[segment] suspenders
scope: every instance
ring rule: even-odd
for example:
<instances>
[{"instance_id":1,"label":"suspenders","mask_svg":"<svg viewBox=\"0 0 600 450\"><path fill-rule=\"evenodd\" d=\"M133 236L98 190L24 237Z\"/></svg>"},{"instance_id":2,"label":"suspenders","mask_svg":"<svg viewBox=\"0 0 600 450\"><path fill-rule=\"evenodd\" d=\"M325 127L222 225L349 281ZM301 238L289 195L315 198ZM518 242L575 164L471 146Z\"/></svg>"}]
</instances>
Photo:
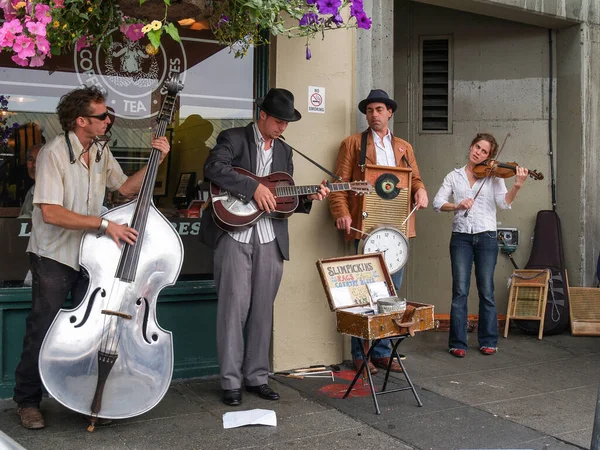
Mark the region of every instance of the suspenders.
<instances>
[{"instance_id":1,"label":"suspenders","mask_svg":"<svg viewBox=\"0 0 600 450\"><path fill-rule=\"evenodd\" d=\"M362 172L364 173L366 160L366 147L369 128L362 133L361 140L361 144L360 157L359 166Z\"/></svg>"},{"instance_id":2,"label":"suspenders","mask_svg":"<svg viewBox=\"0 0 600 450\"><path fill-rule=\"evenodd\" d=\"M367 139L370 129L366 129L362 134L361 139L361 145L359 165L361 172L365 173L364 172L366 161L366 151ZM412 168L405 154L403 154L402 158L406 164L408 168ZM393 139L393 134L392 137Z\"/></svg>"}]
</instances>

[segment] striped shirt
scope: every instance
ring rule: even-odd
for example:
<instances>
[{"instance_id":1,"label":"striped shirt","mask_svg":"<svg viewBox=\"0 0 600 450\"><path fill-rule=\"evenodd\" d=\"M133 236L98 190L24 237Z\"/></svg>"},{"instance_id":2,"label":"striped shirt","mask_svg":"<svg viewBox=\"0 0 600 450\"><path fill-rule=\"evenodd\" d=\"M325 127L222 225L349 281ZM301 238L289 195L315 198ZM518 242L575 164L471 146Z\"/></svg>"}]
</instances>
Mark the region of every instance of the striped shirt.
<instances>
[{"instance_id":1,"label":"striped shirt","mask_svg":"<svg viewBox=\"0 0 600 450\"><path fill-rule=\"evenodd\" d=\"M496 208L505 209L512 208L506 202L505 198L507 191L505 183L502 178L493 177L486 182L484 178L478 179L471 188L466 171L466 166L454 170L447 175L433 201L433 209L441 213L441 207L453 197L453 203L458 204L469 198L474 198L482 184L485 183L475 201L467 217L464 217L465 210L458 210L454 211L452 231L461 233L472 234L497 230L496 213Z\"/></svg>"},{"instance_id":2,"label":"striped shirt","mask_svg":"<svg viewBox=\"0 0 600 450\"><path fill-rule=\"evenodd\" d=\"M260 243L263 244L271 242L275 240L275 235L271 217L264 215L256 222L255 226L243 231L237 232L228 232L231 237L238 242L248 244L251 240L253 230L256 229ZM257 165L255 174L260 177L268 176L271 172L273 156L274 140L270 149L265 149L265 141L255 122L253 126L255 140L257 151Z\"/></svg>"},{"instance_id":3,"label":"striped shirt","mask_svg":"<svg viewBox=\"0 0 600 450\"><path fill-rule=\"evenodd\" d=\"M79 249L84 230L71 230L44 222L39 204L59 205L69 210L82 215L100 216L106 189L113 190L119 189L127 179L120 166L108 148L105 148L100 161L96 162L98 146L93 144L89 151L89 168L83 161L84 150L76 135L70 131L69 136L74 152L78 157L75 163L71 165L68 149L64 135L60 134L42 148L38 156L36 174L36 187L33 200L34 207L32 215L32 231L27 250L41 257L49 258L79 271Z\"/></svg>"}]
</instances>

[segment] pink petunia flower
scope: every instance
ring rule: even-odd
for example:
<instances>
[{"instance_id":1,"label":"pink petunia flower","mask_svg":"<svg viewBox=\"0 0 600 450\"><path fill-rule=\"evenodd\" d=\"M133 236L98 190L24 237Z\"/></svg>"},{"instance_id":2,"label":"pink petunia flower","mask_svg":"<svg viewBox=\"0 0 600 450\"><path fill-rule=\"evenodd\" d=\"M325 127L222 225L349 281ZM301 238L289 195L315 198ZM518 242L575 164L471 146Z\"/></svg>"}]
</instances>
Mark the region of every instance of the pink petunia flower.
<instances>
[{"instance_id":1,"label":"pink petunia flower","mask_svg":"<svg viewBox=\"0 0 600 450\"><path fill-rule=\"evenodd\" d=\"M10 21L5 23L3 27L13 34L16 35L22 32L23 30L20 20L16 19L14 19Z\"/></svg>"},{"instance_id":2,"label":"pink petunia flower","mask_svg":"<svg viewBox=\"0 0 600 450\"><path fill-rule=\"evenodd\" d=\"M35 45L33 40L29 37L23 35L19 35L15 40L14 44L13 49L18 56L23 59L30 57L35 55Z\"/></svg>"},{"instance_id":3,"label":"pink petunia flower","mask_svg":"<svg viewBox=\"0 0 600 450\"><path fill-rule=\"evenodd\" d=\"M42 4L37 4L35 7L35 15L38 20L39 21L43 24L45 25L51 22L52 22L52 17L50 12L50 8L48 5Z\"/></svg>"},{"instance_id":4,"label":"pink petunia flower","mask_svg":"<svg viewBox=\"0 0 600 450\"><path fill-rule=\"evenodd\" d=\"M144 36L142 29L144 25L143 23L136 23L129 25L125 24L120 27L120 31L131 41L136 41L140 39Z\"/></svg>"},{"instance_id":5,"label":"pink petunia flower","mask_svg":"<svg viewBox=\"0 0 600 450\"><path fill-rule=\"evenodd\" d=\"M43 23L39 22L35 22L31 20L27 20L26 22L26 26L30 34L38 36L46 36L46 27Z\"/></svg>"},{"instance_id":6,"label":"pink petunia flower","mask_svg":"<svg viewBox=\"0 0 600 450\"><path fill-rule=\"evenodd\" d=\"M4 28L0 28L0 50L4 47L12 47L14 40L14 35L9 34Z\"/></svg>"},{"instance_id":7,"label":"pink petunia flower","mask_svg":"<svg viewBox=\"0 0 600 450\"><path fill-rule=\"evenodd\" d=\"M39 35L36 39L36 45L38 52L39 53L43 55L48 55L50 52L50 46L49 42L46 37L40 36Z\"/></svg>"},{"instance_id":8,"label":"pink petunia flower","mask_svg":"<svg viewBox=\"0 0 600 450\"><path fill-rule=\"evenodd\" d=\"M13 62L20 66L27 67L29 63L27 59L24 59L20 57L17 55L13 55L11 58Z\"/></svg>"},{"instance_id":9,"label":"pink petunia flower","mask_svg":"<svg viewBox=\"0 0 600 450\"><path fill-rule=\"evenodd\" d=\"M54 0L54 8L55 8L59 9L64 8L64 0Z\"/></svg>"},{"instance_id":10,"label":"pink petunia flower","mask_svg":"<svg viewBox=\"0 0 600 450\"><path fill-rule=\"evenodd\" d=\"M22 27L20 24L19 20L15 19L9 22L5 22L0 29L0 47L12 47L14 43L16 36L22 32Z\"/></svg>"},{"instance_id":11,"label":"pink petunia flower","mask_svg":"<svg viewBox=\"0 0 600 450\"><path fill-rule=\"evenodd\" d=\"M32 57L30 63L30 67L40 67L44 65L44 59L45 59L43 55L36 55Z\"/></svg>"},{"instance_id":12,"label":"pink petunia flower","mask_svg":"<svg viewBox=\"0 0 600 450\"><path fill-rule=\"evenodd\" d=\"M87 42L87 38L88 37L84 36L80 38L79 38L76 43L76 51L78 52L83 49L90 46L91 45Z\"/></svg>"},{"instance_id":13,"label":"pink petunia flower","mask_svg":"<svg viewBox=\"0 0 600 450\"><path fill-rule=\"evenodd\" d=\"M4 18L8 21L13 19L17 17L16 11L11 0L0 0L0 7L4 12Z\"/></svg>"}]
</instances>

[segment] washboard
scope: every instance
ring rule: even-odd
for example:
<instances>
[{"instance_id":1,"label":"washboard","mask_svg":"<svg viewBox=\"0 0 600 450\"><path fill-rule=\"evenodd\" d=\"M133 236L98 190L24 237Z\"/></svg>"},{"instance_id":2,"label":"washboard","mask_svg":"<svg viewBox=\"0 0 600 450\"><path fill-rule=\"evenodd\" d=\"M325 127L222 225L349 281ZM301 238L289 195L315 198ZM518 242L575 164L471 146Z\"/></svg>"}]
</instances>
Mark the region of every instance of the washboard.
<instances>
[{"instance_id":1,"label":"washboard","mask_svg":"<svg viewBox=\"0 0 600 450\"><path fill-rule=\"evenodd\" d=\"M569 287L570 307L570 322L572 335L577 336L600 336L600 288L574 287Z\"/></svg>"},{"instance_id":2,"label":"washboard","mask_svg":"<svg viewBox=\"0 0 600 450\"><path fill-rule=\"evenodd\" d=\"M542 339L548 291L548 286L551 273L549 269L527 269L523 270L514 270L511 279L511 285L505 324L504 337L508 337L509 323L511 319L519 319L539 321L538 339Z\"/></svg>"},{"instance_id":3,"label":"washboard","mask_svg":"<svg viewBox=\"0 0 600 450\"><path fill-rule=\"evenodd\" d=\"M414 215L403 226L403 223L410 212L411 202L411 183L412 169L396 167L374 165L366 164L365 169L365 181L369 182L375 189L371 194L363 196L361 214L358 227L363 233L368 233L376 227L382 224L392 225L409 237L414 227L412 219Z\"/></svg>"}]
</instances>

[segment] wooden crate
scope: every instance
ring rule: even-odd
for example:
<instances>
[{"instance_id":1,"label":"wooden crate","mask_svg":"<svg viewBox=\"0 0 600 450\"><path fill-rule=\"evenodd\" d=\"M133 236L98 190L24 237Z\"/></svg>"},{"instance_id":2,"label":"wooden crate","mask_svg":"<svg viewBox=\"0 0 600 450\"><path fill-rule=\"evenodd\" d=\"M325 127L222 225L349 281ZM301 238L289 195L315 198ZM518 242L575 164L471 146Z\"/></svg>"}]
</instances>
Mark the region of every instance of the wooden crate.
<instances>
[{"instance_id":1,"label":"wooden crate","mask_svg":"<svg viewBox=\"0 0 600 450\"><path fill-rule=\"evenodd\" d=\"M570 319L572 336L600 336L600 288L574 287L568 287L569 297Z\"/></svg>"}]
</instances>

